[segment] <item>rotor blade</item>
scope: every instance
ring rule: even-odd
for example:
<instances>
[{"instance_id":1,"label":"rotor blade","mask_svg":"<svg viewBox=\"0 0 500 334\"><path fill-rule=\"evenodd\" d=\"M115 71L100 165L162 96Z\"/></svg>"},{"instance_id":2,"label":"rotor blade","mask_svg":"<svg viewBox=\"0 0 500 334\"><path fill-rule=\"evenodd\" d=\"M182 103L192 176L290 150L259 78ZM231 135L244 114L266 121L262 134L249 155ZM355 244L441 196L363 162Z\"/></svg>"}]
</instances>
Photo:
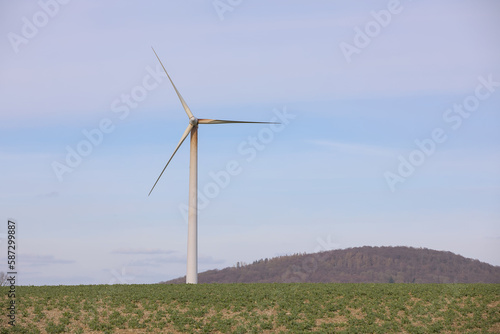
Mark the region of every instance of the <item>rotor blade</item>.
<instances>
[{"instance_id":1,"label":"rotor blade","mask_svg":"<svg viewBox=\"0 0 500 334\"><path fill-rule=\"evenodd\" d=\"M155 187L162 175L165 170L175 154L186 138L189 134L191 130L194 127L190 123L182 136L180 141L179 142L172 155L163 169L161 173L150 191L148 195L149 196Z\"/></svg>"},{"instance_id":2,"label":"rotor blade","mask_svg":"<svg viewBox=\"0 0 500 334\"><path fill-rule=\"evenodd\" d=\"M183 107L189 118L192 118L193 116L193 115L183 98L179 92L176 87L165 68L160 59L156 53L153 47L152 46L153 51L155 54L160 63L168 77L180 100L183 106Z\"/></svg>"},{"instance_id":3,"label":"rotor blade","mask_svg":"<svg viewBox=\"0 0 500 334\"><path fill-rule=\"evenodd\" d=\"M264 124L281 124L277 122L264 122L244 121L237 121L227 120L207 119L198 119L198 124L218 124L237 123L245 123Z\"/></svg>"}]
</instances>

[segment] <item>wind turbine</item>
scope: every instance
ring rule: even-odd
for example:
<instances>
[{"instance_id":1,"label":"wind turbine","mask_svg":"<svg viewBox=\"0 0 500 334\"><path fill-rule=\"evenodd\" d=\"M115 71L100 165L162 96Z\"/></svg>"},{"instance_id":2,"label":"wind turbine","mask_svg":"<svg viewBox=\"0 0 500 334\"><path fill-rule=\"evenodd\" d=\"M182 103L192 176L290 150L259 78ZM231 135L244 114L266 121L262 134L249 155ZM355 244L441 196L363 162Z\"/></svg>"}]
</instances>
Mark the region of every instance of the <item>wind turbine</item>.
<instances>
[{"instance_id":1,"label":"wind turbine","mask_svg":"<svg viewBox=\"0 0 500 334\"><path fill-rule=\"evenodd\" d=\"M190 161L189 184L189 199L188 222L188 238L187 261L187 266L186 283L197 284L198 278L197 268L198 264L197 239L197 187L197 176L198 163L197 159L198 151L198 124L217 124L240 123L278 124L274 122L260 122L240 121L209 119L199 119L194 116L176 87L154 49L152 48L158 60L163 68L177 95L189 119L189 123L172 155L163 169L148 195L149 196L155 187L170 162L177 151L189 134L191 135L190 140Z\"/></svg>"}]
</instances>

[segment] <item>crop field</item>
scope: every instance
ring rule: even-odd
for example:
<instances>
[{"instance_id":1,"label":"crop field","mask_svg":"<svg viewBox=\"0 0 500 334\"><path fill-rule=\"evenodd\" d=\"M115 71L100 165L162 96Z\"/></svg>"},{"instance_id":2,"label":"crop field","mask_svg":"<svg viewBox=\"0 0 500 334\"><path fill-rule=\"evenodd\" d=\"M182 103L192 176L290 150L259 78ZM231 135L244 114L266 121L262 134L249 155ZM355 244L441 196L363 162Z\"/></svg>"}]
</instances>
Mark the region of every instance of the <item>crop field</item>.
<instances>
[{"instance_id":1,"label":"crop field","mask_svg":"<svg viewBox=\"0 0 500 334\"><path fill-rule=\"evenodd\" d=\"M0 322L0 333L306 333L310 332L325 333L500 333L500 285L496 284L324 284L294 283L290 284L213 284L191 285L117 285L16 287L16 326L8 325L7 309L9 301L7 287L0 288L0 299L3 313Z\"/></svg>"}]
</instances>

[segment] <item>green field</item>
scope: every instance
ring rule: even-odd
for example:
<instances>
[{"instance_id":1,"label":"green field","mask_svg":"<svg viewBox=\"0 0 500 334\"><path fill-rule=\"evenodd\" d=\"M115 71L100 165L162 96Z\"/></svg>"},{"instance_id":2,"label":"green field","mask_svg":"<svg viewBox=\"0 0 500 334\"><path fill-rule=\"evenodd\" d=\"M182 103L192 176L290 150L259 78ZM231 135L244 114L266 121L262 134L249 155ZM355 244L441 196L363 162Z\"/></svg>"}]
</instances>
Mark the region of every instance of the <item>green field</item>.
<instances>
[{"instance_id":1,"label":"green field","mask_svg":"<svg viewBox=\"0 0 500 334\"><path fill-rule=\"evenodd\" d=\"M308 332L329 333L500 333L500 285L496 284L322 284L297 283L293 284L214 284L192 285L120 285L17 287L16 296L17 311L15 328L7 324L8 287L0 287L0 297L3 313L0 322L0 333L217 333L304 333Z\"/></svg>"}]
</instances>

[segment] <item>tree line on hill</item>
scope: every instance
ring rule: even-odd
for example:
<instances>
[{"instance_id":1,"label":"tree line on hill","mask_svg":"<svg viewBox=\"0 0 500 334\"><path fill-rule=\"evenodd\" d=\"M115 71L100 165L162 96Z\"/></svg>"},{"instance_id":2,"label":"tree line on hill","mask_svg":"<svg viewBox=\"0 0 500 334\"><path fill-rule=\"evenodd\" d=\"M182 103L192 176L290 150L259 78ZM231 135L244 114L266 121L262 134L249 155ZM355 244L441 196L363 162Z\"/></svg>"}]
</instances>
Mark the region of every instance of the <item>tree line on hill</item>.
<instances>
[{"instance_id":1,"label":"tree line on hill","mask_svg":"<svg viewBox=\"0 0 500 334\"><path fill-rule=\"evenodd\" d=\"M261 259L249 264L238 262L235 266L226 268L220 270L216 269L200 273L198 279L199 283L240 283L307 282L326 283L330 282L355 283L500 283L500 267L492 265L458 255L451 252L431 250L426 248L399 247L375 247L365 246L361 247L335 250L310 254L297 254L266 259ZM178 278L164 283L169 284L184 283L186 278Z\"/></svg>"}]
</instances>

